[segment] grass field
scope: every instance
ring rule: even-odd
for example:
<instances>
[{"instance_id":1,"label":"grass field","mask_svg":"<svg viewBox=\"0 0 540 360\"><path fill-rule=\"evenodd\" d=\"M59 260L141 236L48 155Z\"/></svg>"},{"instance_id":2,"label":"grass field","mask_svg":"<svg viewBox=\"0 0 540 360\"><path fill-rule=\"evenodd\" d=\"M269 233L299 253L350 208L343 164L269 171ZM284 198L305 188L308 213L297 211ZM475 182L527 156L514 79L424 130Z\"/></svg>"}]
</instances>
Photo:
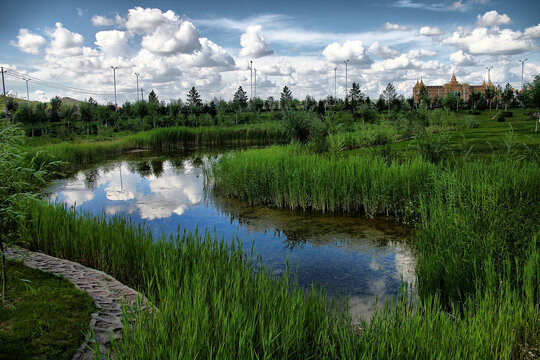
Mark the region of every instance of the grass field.
<instances>
[{"instance_id":1,"label":"grass field","mask_svg":"<svg viewBox=\"0 0 540 360\"><path fill-rule=\"evenodd\" d=\"M89 327L90 317L94 309L93 299L85 293L77 289L68 281L53 275L29 268L16 261L7 261L8 287L7 298L9 304L0 308L0 359L10 360L21 359L70 359L82 342Z\"/></svg>"}]
</instances>

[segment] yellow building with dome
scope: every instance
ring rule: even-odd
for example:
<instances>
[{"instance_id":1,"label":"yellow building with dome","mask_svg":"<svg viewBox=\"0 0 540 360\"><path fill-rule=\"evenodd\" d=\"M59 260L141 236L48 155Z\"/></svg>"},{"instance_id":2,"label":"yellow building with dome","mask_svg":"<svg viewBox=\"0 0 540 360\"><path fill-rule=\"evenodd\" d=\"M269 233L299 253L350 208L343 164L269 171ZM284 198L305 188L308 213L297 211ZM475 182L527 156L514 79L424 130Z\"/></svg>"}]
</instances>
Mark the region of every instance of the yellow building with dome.
<instances>
[{"instance_id":1,"label":"yellow building with dome","mask_svg":"<svg viewBox=\"0 0 540 360\"><path fill-rule=\"evenodd\" d=\"M423 80L417 81L413 88L414 101L419 102L419 97L422 86L426 87L428 94L429 99L435 99L446 96L450 93L459 93L460 97L463 101L468 101L469 98L472 91L477 92L483 93L489 87L495 88L490 80L489 85L484 81L482 85L470 85L465 83L461 84L457 80L454 73L453 73L449 83L439 86L429 86L424 84Z\"/></svg>"}]
</instances>

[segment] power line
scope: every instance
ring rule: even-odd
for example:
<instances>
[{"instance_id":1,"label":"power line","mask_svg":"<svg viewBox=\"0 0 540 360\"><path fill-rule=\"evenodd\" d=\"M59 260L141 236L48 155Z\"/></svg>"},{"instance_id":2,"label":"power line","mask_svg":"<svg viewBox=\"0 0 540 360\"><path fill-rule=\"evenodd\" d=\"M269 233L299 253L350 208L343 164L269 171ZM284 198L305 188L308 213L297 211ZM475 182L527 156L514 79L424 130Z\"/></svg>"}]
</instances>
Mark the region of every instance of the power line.
<instances>
[{"instance_id":1,"label":"power line","mask_svg":"<svg viewBox=\"0 0 540 360\"><path fill-rule=\"evenodd\" d=\"M41 79L36 77L21 73L15 70L6 68L4 71L5 74L14 78L19 79L27 78L31 80L35 83L43 86L60 90L79 93L86 94L95 95L110 96L114 95L114 93L85 89L68 86L53 82ZM117 94L125 95L130 94L136 93L138 91L136 90L130 90L118 91Z\"/></svg>"}]
</instances>

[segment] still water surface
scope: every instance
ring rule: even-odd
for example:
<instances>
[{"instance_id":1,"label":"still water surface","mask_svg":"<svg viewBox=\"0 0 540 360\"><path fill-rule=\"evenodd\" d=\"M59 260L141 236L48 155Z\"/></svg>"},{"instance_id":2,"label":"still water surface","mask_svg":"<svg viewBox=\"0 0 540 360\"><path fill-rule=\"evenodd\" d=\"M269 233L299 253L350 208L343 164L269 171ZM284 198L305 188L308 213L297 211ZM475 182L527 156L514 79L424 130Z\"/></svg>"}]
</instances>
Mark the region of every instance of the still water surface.
<instances>
[{"instance_id":1,"label":"still water surface","mask_svg":"<svg viewBox=\"0 0 540 360\"><path fill-rule=\"evenodd\" d=\"M248 205L244 201L227 199L216 195L204 185L203 167L215 159L216 153L198 153L164 156L151 156L147 154L134 154L81 171L71 178L58 181L46 190L50 200L66 202L80 210L96 214L119 215L129 215L134 222L146 224L155 235L173 233L179 229L191 231L207 229L223 237L227 243L239 238L248 252L253 247L254 253L260 255L265 266L277 275L285 273L287 258L292 271L297 270L298 281L301 286L308 288L313 284L323 285L330 294L345 294L349 296L350 311L355 316L369 318L377 301L382 304L386 298L394 297L399 294L401 280L414 285L415 279L413 254L406 242L411 230L392 219L367 220L360 214L326 214Z\"/></svg>"}]
</instances>

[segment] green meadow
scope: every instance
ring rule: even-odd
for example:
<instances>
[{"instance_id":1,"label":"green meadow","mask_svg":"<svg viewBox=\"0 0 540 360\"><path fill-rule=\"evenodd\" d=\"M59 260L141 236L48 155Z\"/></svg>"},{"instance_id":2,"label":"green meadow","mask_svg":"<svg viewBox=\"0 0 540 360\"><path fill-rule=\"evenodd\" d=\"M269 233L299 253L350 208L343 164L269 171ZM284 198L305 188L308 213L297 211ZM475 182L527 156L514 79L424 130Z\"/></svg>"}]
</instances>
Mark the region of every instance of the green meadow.
<instances>
[{"instance_id":1,"label":"green meadow","mask_svg":"<svg viewBox=\"0 0 540 360\"><path fill-rule=\"evenodd\" d=\"M124 309L124 341L114 343L113 354L118 359L176 358L285 359L532 359L540 355L540 199L539 136L535 131L530 109L511 109L512 115L499 122L500 111L486 110L475 116L465 111L415 109L380 113L368 107L356 112L281 111L274 119L266 113L266 121L227 126L170 126L137 133L117 133L107 141L85 133L60 143L56 138L26 138L14 126L2 122L1 175L12 183L0 186L2 216L9 220L1 225L4 240L99 269L142 292L153 304L144 310ZM412 244L417 256L417 289L403 288L402 295L375 312L370 321L354 324L342 302L327 295L324 288L301 289L296 282L294 268L279 278L272 275L259 260L253 264L250 250L235 242L227 246L220 234L203 229L195 233L182 232L155 238L147 227L133 224L129 218L83 215L63 205L47 204L35 195L43 184L74 167L80 167L135 150L169 151L226 145L267 147L232 151L211 163L204 173L214 192L256 205L337 213L355 211L369 218L386 214L413 228ZM408 291L418 292L418 297L409 296Z\"/></svg>"}]
</instances>

